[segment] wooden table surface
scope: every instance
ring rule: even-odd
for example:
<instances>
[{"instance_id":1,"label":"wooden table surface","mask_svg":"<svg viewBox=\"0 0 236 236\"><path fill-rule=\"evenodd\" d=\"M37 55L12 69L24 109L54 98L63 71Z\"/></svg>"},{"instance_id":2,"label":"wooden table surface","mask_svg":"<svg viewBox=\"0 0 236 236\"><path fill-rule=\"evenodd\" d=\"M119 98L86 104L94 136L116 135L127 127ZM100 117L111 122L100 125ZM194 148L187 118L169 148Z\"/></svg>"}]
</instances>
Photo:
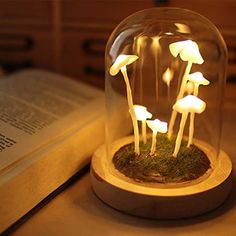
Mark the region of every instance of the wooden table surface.
<instances>
[{"instance_id":1,"label":"wooden table surface","mask_svg":"<svg viewBox=\"0 0 236 236\"><path fill-rule=\"evenodd\" d=\"M91 188L90 177L88 171L81 176L47 204L38 211L23 224L11 233L11 235L18 236L55 236L53 235L61 236L80 235L84 236L101 235L124 236L133 235L138 236L145 235L167 235L182 236L186 235L190 236L194 235L209 236L213 235L220 236L236 235L236 174L234 174L234 180L232 193L224 204L217 209L209 213L195 218L180 220L165 221L157 220L150 220L126 215L115 210L106 205L95 196ZM225 113L225 117L223 131L222 147L230 156L233 161L234 169L236 165L236 157L235 153L236 139L236 104L236 100L231 97L235 93L234 97L236 97L236 86L234 85L226 90L227 101L229 101L226 106Z\"/></svg>"}]
</instances>

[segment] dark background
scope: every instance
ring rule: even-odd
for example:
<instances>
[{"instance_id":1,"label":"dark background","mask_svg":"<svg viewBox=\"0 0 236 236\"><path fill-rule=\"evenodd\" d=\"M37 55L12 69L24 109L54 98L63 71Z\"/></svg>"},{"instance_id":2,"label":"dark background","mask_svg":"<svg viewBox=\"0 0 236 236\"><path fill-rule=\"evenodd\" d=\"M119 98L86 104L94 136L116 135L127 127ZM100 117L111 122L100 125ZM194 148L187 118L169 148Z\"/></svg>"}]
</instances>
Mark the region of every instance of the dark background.
<instances>
[{"instance_id":1,"label":"dark background","mask_svg":"<svg viewBox=\"0 0 236 236\"><path fill-rule=\"evenodd\" d=\"M102 88L104 85L104 53L106 42L110 34L115 27L121 20L134 12L147 8L154 7L180 7L193 10L205 16L215 23L225 38L229 52L229 63L228 78L234 80L236 75L236 69L235 65L236 61L236 1L232 0L212 0L208 1L204 0L0 0L0 66L5 73L12 72L19 69L34 67L56 71L84 81L91 84Z\"/></svg>"}]
</instances>

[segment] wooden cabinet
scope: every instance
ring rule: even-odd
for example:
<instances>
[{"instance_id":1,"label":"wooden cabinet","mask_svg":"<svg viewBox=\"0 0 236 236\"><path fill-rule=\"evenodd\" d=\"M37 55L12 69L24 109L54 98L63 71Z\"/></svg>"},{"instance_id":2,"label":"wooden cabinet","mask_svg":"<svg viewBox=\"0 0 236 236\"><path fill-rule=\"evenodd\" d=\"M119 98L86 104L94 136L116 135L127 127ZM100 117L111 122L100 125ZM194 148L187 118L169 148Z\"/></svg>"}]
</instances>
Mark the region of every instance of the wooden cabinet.
<instances>
[{"instance_id":1,"label":"wooden cabinet","mask_svg":"<svg viewBox=\"0 0 236 236\"><path fill-rule=\"evenodd\" d=\"M117 0L113 1L107 0L80 0L57 0L59 1L47 0L42 1L34 0L0 0L0 64L6 69L10 71L24 67L35 67L49 69L57 71L79 79L96 86L104 87L104 52L107 39L115 26L124 18L136 11L154 6L154 1L150 0L144 1L133 1Z\"/></svg>"},{"instance_id":2,"label":"wooden cabinet","mask_svg":"<svg viewBox=\"0 0 236 236\"><path fill-rule=\"evenodd\" d=\"M98 27L94 27L89 29L89 30L81 28L77 32L77 30L73 31L71 30L63 32L62 41L62 56L61 67L63 72L71 76L75 76L86 82L102 87L104 84L104 53L106 42L111 30L109 29L102 29Z\"/></svg>"},{"instance_id":3,"label":"wooden cabinet","mask_svg":"<svg viewBox=\"0 0 236 236\"><path fill-rule=\"evenodd\" d=\"M74 22L84 20L88 22L109 22L107 21L119 22L126 17L135 12L147 8L155 7L155 1L151 0L86 0L80 0L82 1L74 0L62 0L62 8L63 10L62 15L63 21L67 22L70 21Z\"/></svg>"},{"instance_id":4,"label":"wooden cabinet","mask_svg":"<svg viewBox=\"0 0 236 236\"><path fill-rule=\"evenodd\" d=\"M132 13L146 8L167 6L168 7L181 7L196 11L206 16L217 25L223 34L228 46L230 59L229 68L229 74L236 77L236 34L234 17L234 13L236 9L236 1L232 0L218 1L193 0L189 1L183 0L87 0L45 0L41 1L35 0L0 0L0 65L6 69L12 71L24 67L35 67L48 69L57 71L79 79L96 86L104 87L104 52L107 39L114 28L120 21Z\"/></svg>"},{"instance_id":5,"label":"wooden cabinet","mask_svg":"<svg viewBox=\"0 0 236 236\"><path fill-rule=\"evenodd\" d=\"M21 68L34 67L49 69L53 68L54 51L52 50L53 46L52 31L52 17L50 14L52 7L50 3L52 1L23 0L20 1L14 0L9 1L5 0L1 0L0 3L0 66L4 67L6 71L13 71Z\"/></svg>"},{"instance_id":6,"label":"wooden cabinet","mask_svg":"<svg viewBox=\"0 0 236 236\"><path fill-rule=\"evenodd\" d=\"M92 1L62 0L61 5L61 17L63 30L62 39L62 54L63 58L61 62L62 64L62 71L69 75L78 77L82 80L100 87L104 87L104 60L105 48L108 38L112 31L121 20L136 11L155 6L155 2L151 0L143 1L133 1L119 0L112 1L108 0L98 1Z\"/></svg>"},{"instance_id":7,"label":"wooden cabinet","mask_svg":"<svg viewBox=\"0 0 236 236\"><path fill-rule=\"evenodd\" d=\"M50 21L52 16L51 13L53 4L51 3L54 1L46 0L19 0L1 0L0 3L0 17L1 21L7 21L5 22L17 20L22 21L22 20L27 21L29 21L26 23L40 21L48 22Z\"/></svg>"},{"instance_id":8,"label":"wooden cabinet","mask_svg":"<svg viewBox=\"0 0 236 236\"><path fill-rule=\"evenodd\" d=\"M222 27L226 27L235 26L235 19L236 1L234 0L215 1L211 0L205 1L207 0L188 0L190 1L182 0L169 0L168 2L167 0L165 6L170 7L176 7L188 9L194 11L195 11L204 16L210 20L220 28Z\"/></svg>"}]
</instances>

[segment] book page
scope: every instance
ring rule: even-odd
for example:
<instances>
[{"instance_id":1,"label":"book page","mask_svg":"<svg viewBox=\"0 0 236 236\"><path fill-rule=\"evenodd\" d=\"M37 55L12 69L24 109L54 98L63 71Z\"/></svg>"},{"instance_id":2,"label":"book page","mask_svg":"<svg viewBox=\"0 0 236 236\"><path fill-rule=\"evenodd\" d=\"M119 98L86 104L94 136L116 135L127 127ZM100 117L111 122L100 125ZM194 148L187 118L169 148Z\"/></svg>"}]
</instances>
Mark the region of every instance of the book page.
<instances>
[{"instance_id":1,"label":"book page","mask_svg":"<svg viewBox=\"0 0 236 236\"><path fill-rule=\"evenodd\" d=\"M9 76L0 81L0 173L11 165L20 160L35 152L47 144L49 144L72 131L80 128L102 115L103 115L104 93L97 89L57 74L40 70L25 70Z\"/></svg>"}]
</instances>

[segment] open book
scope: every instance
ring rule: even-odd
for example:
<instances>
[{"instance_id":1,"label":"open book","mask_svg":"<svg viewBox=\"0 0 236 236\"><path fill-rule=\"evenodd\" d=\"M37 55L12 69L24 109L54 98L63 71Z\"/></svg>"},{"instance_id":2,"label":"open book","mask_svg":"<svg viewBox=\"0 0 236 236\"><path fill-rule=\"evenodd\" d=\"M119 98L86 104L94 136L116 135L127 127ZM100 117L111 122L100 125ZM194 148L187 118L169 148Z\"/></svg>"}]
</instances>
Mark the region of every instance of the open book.
<instances>
[{"instance_id":1,"label":"open book","mask_svg":"<svg viewBox=\"0 0 236 236\"><path fill-rule=\"evenodd\" d=\"M89 162L90 156L97 147L104 142L104 93L97 89L57 74L40 70L26 70L11 75L0 80L0 204L0 232L8 227L32 208L54 190Z\"/></svg>"}]
</instances>

